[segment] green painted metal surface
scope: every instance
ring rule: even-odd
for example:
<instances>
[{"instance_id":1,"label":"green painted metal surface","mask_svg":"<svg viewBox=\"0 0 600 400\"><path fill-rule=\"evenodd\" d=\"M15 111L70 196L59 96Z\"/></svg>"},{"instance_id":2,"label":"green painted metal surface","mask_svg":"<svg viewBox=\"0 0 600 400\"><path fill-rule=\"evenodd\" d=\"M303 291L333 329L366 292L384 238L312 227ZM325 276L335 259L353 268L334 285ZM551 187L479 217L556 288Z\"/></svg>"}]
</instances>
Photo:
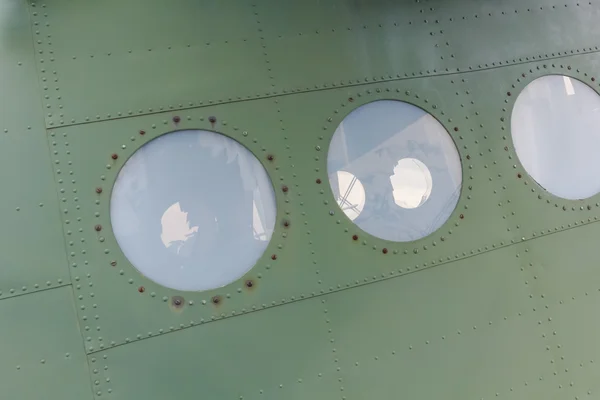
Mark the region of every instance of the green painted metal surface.
<instances>
[{"instance_id":1,"label":"green painted metal surface","mask_svg":"<svg viewBox=\"0 0 600 400\"><path fill-rule=\"evenodd\" d=\"M92 374L88 367L85 355L82 350L81 340L75 315L75 304L70 287L62 287L0 301L0 317L4 322L0 327L0 338L3 344L2 359L2 384L7 397L27 399L58 398L79 399L92 398L90 381Z\"/></svg>"},{"instance_id":2,"label":"green painted metal surface","mask_svg":"<svg viewBox=\"0 0 600 400\"><path fill-rule=\"evenodd\" d=\"M510 115L516 96L533 78L558 73L579 79L598 91L600 2L549 3L539 0L492 2L470 1L285 1L229 2L138 0L91 2L0 0L0 165L3 190L0 265L0 368L4 397L18 399L196 399L362 399L366 398L537 399L594 398L600 390L598 360L600 274L596 263L600 196L583 201L564 201L544 191L522 168L511 142ZM275 233L263 257L243 278L221 289L198 293L172 291L146 279L126 260L111 229L110 192L121 166L141 145L163 134L180 129L214 130L241 142L264 164L275 189L278 215ZM331 137L342 119L357 107L377 99L396 99L417 105L437 118L453 137L462 160L463 186L458 205L445 225L429 236L411 243L387 242L360 231L338 208L327 181L327 151ZM172 296L184 297L183 305L175 308Z\"/></svg>"}]
</instances>

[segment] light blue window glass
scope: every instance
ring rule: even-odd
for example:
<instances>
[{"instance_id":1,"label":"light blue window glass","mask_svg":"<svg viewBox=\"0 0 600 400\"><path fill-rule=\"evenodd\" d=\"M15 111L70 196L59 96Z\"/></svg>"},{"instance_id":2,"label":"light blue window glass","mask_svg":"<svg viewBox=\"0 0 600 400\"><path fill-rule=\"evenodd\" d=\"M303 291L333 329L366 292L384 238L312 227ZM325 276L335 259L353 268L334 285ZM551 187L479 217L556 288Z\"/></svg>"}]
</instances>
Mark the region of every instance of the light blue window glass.
<instances>
[{"instance_id":1,"label":"light blue window glass","mask_svg":"<svg viewBox=\"0 0 600 400\"><path fill-rule=\"evenodd\" d=\"M549 75L536 79L528 84L519 95L512 110L511 125L512 138L517 155L524 168L530 176L549 192L559 197L572 200L588 198L600 192L600 158L598 154L600 147L600 96L591 88L578 80L565 76Z\"/></svg>"},{"instance_id":2,"label":"light blue window glass","mask_svg":"<svg viewBox=\"0 0 600 400\"><path fill-rule=\"evenodd\" d=\"M266 249L274 229L276 214L274 190L265 169L251 152L234 140L213 132L192 130L169 133L151 141L137 150L121 169L113 189L111 200L111 220L115 236L126 257L146 277L166 287L188 291L199 291L221 287L238 279L251 269Z\"/></svg>"},{"instance_id":3,"label":"light blue window glass","mask_svg":"<svg viewBox=\"0 0 600 400\"><path fill-rule=\"evenodd\" d=\"M442 226L454 210L460 195L462 176L460 157L452 139L443 126L434 117L417 107L400 101L382 100L364 105L354 110L344 119L335 132L330 145L327 162L330 185L340 208L358 227L372 235L387 240L401 242L412 241L427 236Z\"/></svg>"}]
</instances>

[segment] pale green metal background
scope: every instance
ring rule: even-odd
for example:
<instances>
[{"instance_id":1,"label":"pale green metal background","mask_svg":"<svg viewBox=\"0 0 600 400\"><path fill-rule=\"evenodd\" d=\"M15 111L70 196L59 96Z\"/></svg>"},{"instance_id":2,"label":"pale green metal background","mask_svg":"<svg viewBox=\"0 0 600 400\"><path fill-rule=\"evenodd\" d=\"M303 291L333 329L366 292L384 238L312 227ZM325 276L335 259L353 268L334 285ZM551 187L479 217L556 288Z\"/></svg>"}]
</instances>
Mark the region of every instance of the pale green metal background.
<instances>
[{"instance_id":1,"label":"pale green metal background","mask_svg":"<svg viewBox=\"0 0 600 400\"><path fill-rule=\"evenodd\" d=\"M600 273L598 267L600 195L586 201L563 201L545 192L521 169L510 139L510 112L519 91L533 79L549 73L570 75L599 90L600 2L567 1L553 4L540 0L475 1L262 0L258 2L181 0L50 0L46 3L0 0L0 158L3 188L0 265L0 370L3 396L13 399L383 399L581 399L599 396ZM119 169L137 148L163 133L188 128L216 130L243 143L264 163L276 190L279 222L266 254L246 276L222 290L182 294L145 280L125 259L110 228L109 195ZM454 138L463 162L463 190L456 210L442 229L419 241L401 244L383 241L358 230L338 209L325 178L328 143L339 122L354 108L376 99L398 99L415 104L438 118ZM183 308L174 308L170 299L178 294L186 299ZM243 284L247 278L256 282L251 291Z\"/></svg>"}]
</instances>

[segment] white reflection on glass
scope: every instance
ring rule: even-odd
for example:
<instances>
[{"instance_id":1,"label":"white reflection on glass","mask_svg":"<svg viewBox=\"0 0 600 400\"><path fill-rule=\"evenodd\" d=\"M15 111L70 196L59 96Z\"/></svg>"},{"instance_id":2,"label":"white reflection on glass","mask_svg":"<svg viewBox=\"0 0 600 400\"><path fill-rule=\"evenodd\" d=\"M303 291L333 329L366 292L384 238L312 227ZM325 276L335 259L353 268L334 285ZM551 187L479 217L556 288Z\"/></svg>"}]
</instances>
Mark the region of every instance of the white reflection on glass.
<instances>
[{"instance_id":1,"label":"white reflection on glass","mask_svg":"<svg viewBox=\"0 0 600 400\"><path fill-rule=\"evenodd\" d=\"M166 248L173 248L178 255L185 242L198 232L198 226L190 227L190 223L188 217L188 213L181 210L180 203L178 202L169 207L162 216L161 221L162 228L161 239Z\"/></svg>"},{"instance_id":2,"label":"white reflection on glass","mask_svg":"<svg viewBox=\"0 0 600 400\"><path fill-rule=\"evenodd\" d=\"M575 94L574 88L570 78L566 76L563 76L563 78L565 86L566 93L570 96Z\"/></svg>"},{"instance_id":3,"label":"white reflection on glass","mask_svg":"<svg viewBox=\"0 0 600 400\"><path fill-rule=\"evenodd\" d=\"M338 204L349 219L353 220L357 218L364 208L366 196L364 188L360 181L355 176L348 172L344 171L337 171L335 178L337 180L337 184L332 183L333 187L334 195Z\"/></svg>"},{"instance_id":4,"label":"white reflection on glass","mask_svg":"<svg viewBox=\"0 0 600 400\"><path fill-rule=\"evenodd\" d=\"M391 241L412 241L428 235L443 225L453 211L458 201L462 179L460 159L452 138L437 120L418 107L400 101L380 100L361 106L349 114L338 127L332 138L327 159L329 181L335 196L340 192L338 173L344 172L361 184L365 198L364 202L351 202L363 205L359 212L349 216L361 229L375 236Z\"/></svg>"},{"instance_id":5,"label":"white reflection on glass","mask_svg":"<svg viewBox=\"0 0 600 400\"><path fill-rule=\"evenodd\" d=\"M257 202L253 200L253 235L256 240L264 241L268 241L270 239L270 235L268 229L266 229L263 223L265 213L264 210L259 211L257 207Z\"/></svg>"},{"instance_id":6,"label":"white reflection on glass","mask_svg":"<svg viewBox=\"0 0 600 400\"><path fill-rule=\"evenodd\" d=\"M525 87L516 99L511 118L511 133L515 149L521 163L530 176L549 192L559 197L571 200L586 199L600 192L600 158L597 153L600 148L600 96L590 87L576 79L558 75L548 75L534 80Z\"/></svg>"},{"instance_id":7,"label":"white reflection on glass","mask_svg":"<svg viewBox=\"0 0 600 400\"><path fill-rule=\"evenodd\" d=\"M274 191L266 172L254 155L239 143L222 135L205 131L178 131L161 136L138 149L122 168L114 185L111 200L111 220L116 239L126 257L143 274L161 285L180 290L206 290L224 286L243 276L262 255L272 236L276 215Z\"/></svg>"},{"instance_id":8,"label":"white reflection on glass","mask_svg":"<svg viewBox=\"0 0 600 400\"><path fill-rule=\"evenodd\" d=\"M394 169L394 173L390 178L393 189L393 194L395 202L398 206L409 209L416 208L422 205L429 198L432 188L432 178L428 168L419 160L412 158L405 158L399 161Z\"/></svg>"}]
</instances>

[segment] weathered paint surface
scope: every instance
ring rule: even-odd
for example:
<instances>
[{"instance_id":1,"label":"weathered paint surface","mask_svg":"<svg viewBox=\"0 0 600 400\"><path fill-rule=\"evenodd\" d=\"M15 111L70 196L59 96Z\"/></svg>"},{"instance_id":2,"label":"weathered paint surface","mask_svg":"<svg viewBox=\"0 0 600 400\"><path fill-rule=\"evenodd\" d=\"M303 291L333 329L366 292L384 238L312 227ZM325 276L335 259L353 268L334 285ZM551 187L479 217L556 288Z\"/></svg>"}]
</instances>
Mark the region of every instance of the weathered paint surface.
<instances>
[{"instance_id":1,"label":"weathered paint surface","mask_svg":"<svg viewBox=\"0 0 600 400\"><path fill-rule=\"evenodd\" d=\"M583 201L562 200L544 191L522 168L511 141L510 112L519 92L533 79L548 74L568 75L599 91L600 1L550 3L540 0L473 1L311 0L205 1L175 0L38 1L0 0L0 181L2 185L0 273L0 368L3 397L14 399L305 399L409 398L414 399L585 399L599 394L600 273L598 267L600 195ZM121 166L145 142L176 129L216 130L244 144L263 163L275 188L279 219L265 255L247 275L220 290L194 293L166 289L141 276L125 258L112 233L109 211L111 189ZM377 99L397 99L417 105L438 119L452 136L460 154L463 173L462 193L452 216L437 232L413 243L390 243L361 232L338 208L327 181L327 149L336 127L351 110Z\"/></svg>"}]
</instances>

